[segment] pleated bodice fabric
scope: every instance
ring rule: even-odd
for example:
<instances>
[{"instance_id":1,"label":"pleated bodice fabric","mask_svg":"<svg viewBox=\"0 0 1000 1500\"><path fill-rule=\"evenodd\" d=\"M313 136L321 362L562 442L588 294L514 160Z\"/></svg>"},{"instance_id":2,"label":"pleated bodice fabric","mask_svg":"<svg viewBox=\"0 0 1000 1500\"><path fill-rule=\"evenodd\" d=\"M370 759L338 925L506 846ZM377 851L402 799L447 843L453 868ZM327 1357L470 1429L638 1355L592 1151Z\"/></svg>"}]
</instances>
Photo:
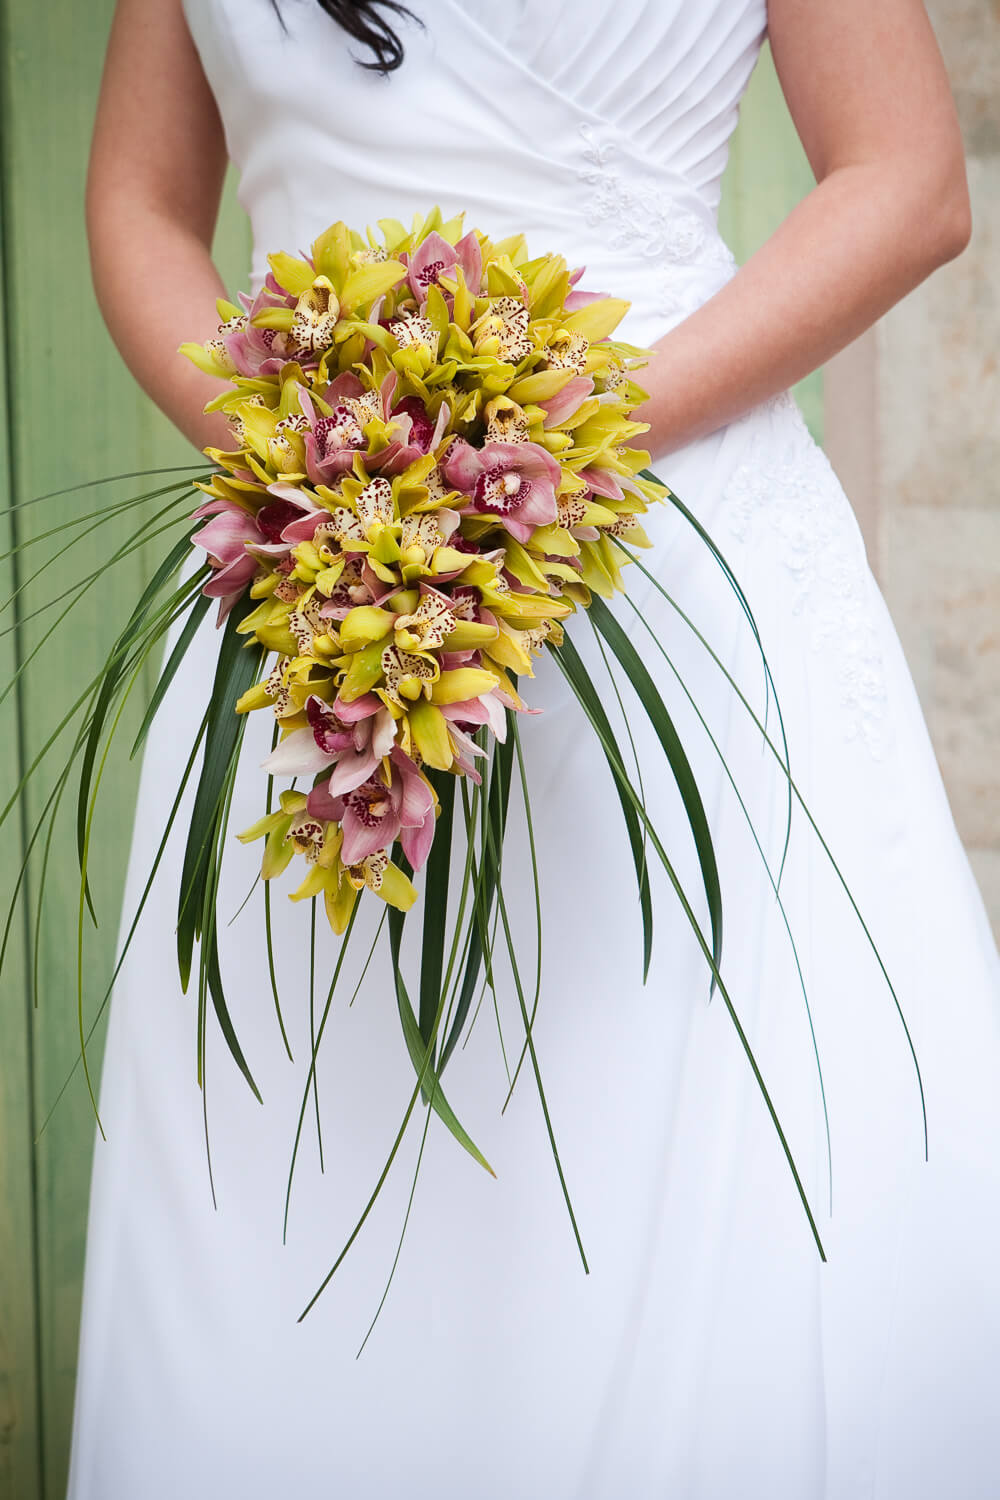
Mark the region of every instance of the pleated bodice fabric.
<instances>
[{"instance_id":1,"label":"pleated bodice fabric","mask_svg":"<svg viewBox=\"0 0 1000 1500\"><path fill-rule=\"evenodd\" d=\"M187 0L186 13L222 115L229 151L241 174L239 194L254 229L254 289L265 274L268 249L304 250L319 231L338 217L360 229L386 215L404 220L438 202L447 215L466 210L466 227L479 227L494 238L523 231L532 255L556 249L587 267L586 287L627 297L634 306L621 336L640 342L654 338L730 274L735 264L715 225L721 180L742 94L766 32L763 0L705 0L704 4L557 0L494 6L475 0L433 0L413 7L424 26L400 21L406 60L388 79L364 70L353 58L364 55L312 0L280 0L280 18L268 0Z\"/></svg>"}]
</instances>

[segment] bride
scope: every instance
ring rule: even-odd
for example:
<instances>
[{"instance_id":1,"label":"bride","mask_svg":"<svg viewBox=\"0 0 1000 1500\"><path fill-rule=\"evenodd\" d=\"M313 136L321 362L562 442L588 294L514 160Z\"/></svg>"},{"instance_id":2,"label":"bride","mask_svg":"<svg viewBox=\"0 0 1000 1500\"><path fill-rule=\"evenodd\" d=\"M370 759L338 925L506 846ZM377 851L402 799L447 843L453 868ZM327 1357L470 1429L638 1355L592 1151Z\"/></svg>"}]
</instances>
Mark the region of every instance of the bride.
<instances>
[{"instance_id":1,"label":"bride","mask_svg":"<svg viewBox=\"0 0 1000 1500\"><path fill-rule=\"evenodd\" d=\"M541 713L524 732L543 888L542 995L534 1037L590 1274L580 1264L529 1080L507 1097L501 1035L518 1050L519 1009L504 973L449 1068L451 1103L498 1173L487 1178L432 1119L423 1153L415 1130L350 1253L300 1322L365 1205L413 1087L384 947L345 979L318 1057L318 1101L281 1236L287 1164L310 1053L309 914L272 895L290 1061L275 1022L258 890L236 918L260 852L233 842L222 871L220 961L265 1107L251 1097L218 1036L210 1036L204 1099L195 1079L195 1000L177 981L172 931L187 802L115 986L100 1097L107 1139L95 1148L69 1500L265 1497L473 1500L859 1500L987 1500L1000 1469L994 1374L1000 1339L1000 961L949 808L907 666L845 495L788 391L969 242L970 213L961 142L941 57L919 0L806 5L800 0L411 0L118 0L94 135L87 205L95 285L107 324L136 379L197 448L231 445L224 417L202 412L219 385L174 354L182 340L212 338L222 284L209 255L227 157L236 163L253 233L252 291L261 287L268 250L302 251L335 218L356 226L441 208L495 237L523 230L532 255L554 250L587 267L584 286L631 300L620 336L656 351L642 378L652 465L718 542L749 598L774 675L795 775L829 850L797 812L781 885L794 952L720 750L772 869L781 858L788 790L711 656L659 596L633 581L630 591L669 650L715 741L666 667L650 664L694 764L720 861L726 926L723 971L789 1136L827 1251L821 1261L736 1034L666 883L655 884L655 950L646 985L628 855L601 753L548 659L525 689ZM719 184L740 101L765 36L818 185L740 269L717 231ZM208 691L218 639L209 615L165 698L143 761L122 922L134 912ZM753 705L760 707L759 657L726 584L694 534L666 506L650 523L652 573L672 593ZM229 827L259 817L269 730L248 723ZM632 724L651 814L685 858L678 811L639 721ZM532 941L525 829L513 825L506 860L514 928ZM892 993L829 857L836 859L898 994L920 1066L919 1081ZM317 972L330 973L338 943L316 930ZM218 1207L205 1168L205 1108ZM601 664L575 623L595 680Z\"/></svg>"}]
</instances>

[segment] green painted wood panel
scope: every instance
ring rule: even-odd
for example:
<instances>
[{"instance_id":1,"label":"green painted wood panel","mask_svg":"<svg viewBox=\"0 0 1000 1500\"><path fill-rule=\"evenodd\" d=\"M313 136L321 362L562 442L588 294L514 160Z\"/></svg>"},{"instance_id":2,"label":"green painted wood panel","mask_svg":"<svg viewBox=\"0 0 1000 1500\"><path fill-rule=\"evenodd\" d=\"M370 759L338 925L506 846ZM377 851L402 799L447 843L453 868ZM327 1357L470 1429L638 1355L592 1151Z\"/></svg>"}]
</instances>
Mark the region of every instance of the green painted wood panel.
<instances>
[{"instance_id":1,"label":"green painted wood panel","mask_svg":"<svg viewBox=\"0 0 1000 1500\"><path fill-rule=\"evenodd\" d=\"M1 0L0 125L3 136L3 298L10 443L0 447L0 474L13 501L115 472L192 461L192 450L134 385L103 326L91 288L82 213L87 151L113 0L82 7L67 0ZM79 1069L34 1149L31 1144L77 1058L73 927L77 905L71 797L61 811L40 934L37 1009L33 1007L27 955L32 936L21 917L13 930L14 949L0 1001L0 1500L62 1500L65 1485L78 1333L80 1287L94 1125ZM766 54L750 84L724 185L722 226L738 257L743 260L812 184ZM120 626L137 577L146 577L156 557L142 556L131 575L120 573L80 602L61 654L48 653L48 670L30 675L30 691L0 706L0 787L8 789L57 721L65 694L100 664ZM101 927L89 936L91 1012L112 965L137 771L120 753L107 771L114 798L106 804L92 865L92 881ZM58 578L67 589L107 557L125 527L117 523L76 545L70 558L47 575L44 587L26 590L17 637L0 636L0 674L6 682L17 648L23 656L38 641L47 621L26 617ZM247 285L249 238L230 174L214 254L231 289ZM128 482L22 510L17 517L22 538L130 490ZM8 887L25 831L10 822L0 882ZM60 763L55 758L26 807L26 821L36 818ZM815 376L800 393L817 431L821 413L821 386ZM5 598L11 586L11 564L0 559L0 587ZM47 550L42 544L22 556L26 573ZM101 1027L90 1055L96 1077L100 1060Z\"/></svg>"},{"instance_id":2,"label":"green painted wood panel","mask_svg":"<svg viewBox=\"0 0 1000 1500\"><path fill-rule=\"evenodd\" d=\"M36 1310L32 1092L30 1087L32 1031L26 964L26 929L21 913L17 911L7 937L9 947L0 995L0 1341L0 1498L32 1500L40 1493L41 1448L39 1418ZM5 805L20 776L19 693L11 690L0 704L0 807ZM5 924L20 865L24 819L19 809L13 809L0 832L0 925ZM12 457L8 440L7 323L0 299L0 442L0 481L5 499L10 494ZM0 614L0 691L10 683L19 658L13 605ZM0 602L10 599L17 585L16 561L6 554L0 562ZM5 504L0 519L0 553L8 554L15 540L15 519ZM0 286L6 285L3 254L6 205L0 194Z\"/></svg>"},{"instance_id":3,"label":"green painted wood panel","mask_svg":"<svg viewBox=\"0 0 1000 1500\"><path fill-rule=\"evenodd\" d=\"M91 287L83 213L87 154L113 0L81 7L64 0L3 0L2 105L6 273L4 278L10 403L10 492L15 501L115 472L197 461L193 450L135 386L104 328ZM75 988L75 917L78 901L72 796L67 794L60 812L42 919L37 1010L31 1010L24 967L5 972L2 1021L4 1085L0 1094L0 1243L3 1284L0 1306L0 1496L29 1500L61 1500L65 1487L77 1347L81 1277L94 1122L79 1068L32 1155L29 1145L78 1058ZM97 670L123 623L129 601L171 538L163 536L125 572L121 566L76 606L72 636L64 625L61 652L44 651L45 671L31 673L31 691L22 698L19 727L23 755L34 756L85 679ZM101 927L88 933L89 1018L111 972L138 766L121 753L110 758L91 881ZM132 525L117 521L75 544L69 557L26 593L18 637L21 652L31 650L49 621L26 616L56 585L67 589L103 562ZM140 489L135 480L67 496L19 513L22 537ZM229 184L215 257L229 283L246 284L250 238ZM26 810L35 820L62 762L55 753ZM0 752L4 788L13 784L16 735L10 731ZM152 669L123 726L135 729L155 674ZM45 543L21 555L29 573L48 548ZM96 1080L101 1059L101 1026L90 1055Z\"/></svg>"}]
</instances>

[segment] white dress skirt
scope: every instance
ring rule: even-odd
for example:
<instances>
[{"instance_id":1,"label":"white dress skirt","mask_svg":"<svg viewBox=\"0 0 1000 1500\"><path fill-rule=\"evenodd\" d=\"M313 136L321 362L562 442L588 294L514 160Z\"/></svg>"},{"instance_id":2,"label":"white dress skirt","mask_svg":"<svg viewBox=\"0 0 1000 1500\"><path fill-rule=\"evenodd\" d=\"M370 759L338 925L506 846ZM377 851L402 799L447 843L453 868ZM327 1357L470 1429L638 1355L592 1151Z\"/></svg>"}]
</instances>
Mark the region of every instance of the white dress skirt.
<instances>
[{"instance_id":1,"label":"white dress skirt","mask_svg":"<svg viewBox=\"0 0 1000 1500\"><path fill-rule=\"evenodd\" d=\"M400 1028L385 930L360 977L383 907L364 901L318 1053L320 1156L315 1104L309 1100L283 1244L284 1193L311 1049L340 944L318 916L315 995L309 996L309 904L288 901L292 871L272 889L275 954L292 1062L282 1046L267 970L262 885L253 886L262 847L229 839L219 901L221 966L236 1027L265 1102L254 1100L210 1016L205 1096L196 1085L196 995L177 980L174 926L190 788L115 988L99 1100L108 1140L95 1146L69 1500L272 1500L426 1500L861 1500L989 1500L1000 1472L994 1377L1000 1342L1000 958L950 810L909 671L846 496L788 392L653 465L715 538L747 594L774 677L795 781L829 847L828 855L797 802L777 903L772 883L784 850L788 783L719 663L762 717L765 698L759 651L729 584L687 522L667 506L650 518L647 565L718 656L635 568L628 592L679 671L677 678L626 601L614 605L673 715L702 791L720 866L724 911L723 976L788 1138L828 1259L821 1260L780 1144L727 1008L663 870L653 864L654 948L645 986L638 895L620 809L600 747L551 659L523 689L538 714L521 722L542 888L541 992L534 1038L550 1116L589 1271L585 1271L559 1183L529 1062L500 1115L525 1032L508 964L444 1071L449 1101L497 1174L485 1173L432 1116L392 1287L358 1358L393 1266L427 1118L419 1103L375 1207L320 1299L298 1320L353 1231L392 1147L416 1081ZM254 288L269 249L302 250L335 217L359 226L440 205L496 236L524 229L532 253L558 249L588 268L583 285L633 299L621 336L646 345L687 316L736 270L714 222L728 138L767 24L764 0L521 1L498 12L480 0L441 0L401 27L407 61L387 81L364 72L319 4L282 0L285 32L268 0L185 0L185 12L220 110L254 230ZM129 927L210 687L218 642L212 610L170 689L144 756L119 942ZM707 919L689 832L655 738L625 695L648 807L701 923ZM515 780L503 882L529 1005L534 995L536 925L528 843ZM249 718L229 824L234 834L262 813L271 724L262 712ZM626 744L623 722L586 618L570 628ZM836 860L894 985L919 1064L924 1098L895 999L829 856Z\"/></svg>"}]
</instances>

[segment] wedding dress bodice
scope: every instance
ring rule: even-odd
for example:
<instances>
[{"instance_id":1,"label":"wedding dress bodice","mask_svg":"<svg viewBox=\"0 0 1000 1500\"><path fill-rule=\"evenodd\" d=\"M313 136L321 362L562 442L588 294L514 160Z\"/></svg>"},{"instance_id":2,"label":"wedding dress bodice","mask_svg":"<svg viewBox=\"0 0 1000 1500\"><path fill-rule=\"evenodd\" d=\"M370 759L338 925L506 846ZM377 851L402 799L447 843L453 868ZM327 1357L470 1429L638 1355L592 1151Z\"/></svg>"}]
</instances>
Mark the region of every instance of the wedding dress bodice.
<instances>
[{"instance_id":1,"label":"wedding dress bodice","mask_svg":"<svg viewBox=\"0 0 1000 1500\"><path fill-rule=\"evenodd\" d=\"M360 67L355 58L371 56L311 0L183 0L187 19L219 106L229 152L241 175L239 197L254 227L253 289L264 279L268 250L302 251L329 222L341 218L360 230L384 216L406 221L436 204L496 238L523 230L531 254L559 250L573 265L586 264L585 287L623 296L633 303L621 335L641 343L653 340L717 289L736 266L715 224L720 185L740 100L766 32L766 0L511 0L499 7L484 0L413 0L419 22L397 21L406 56L401 68L386 78Z\"/></svg>"}]
</instances>

